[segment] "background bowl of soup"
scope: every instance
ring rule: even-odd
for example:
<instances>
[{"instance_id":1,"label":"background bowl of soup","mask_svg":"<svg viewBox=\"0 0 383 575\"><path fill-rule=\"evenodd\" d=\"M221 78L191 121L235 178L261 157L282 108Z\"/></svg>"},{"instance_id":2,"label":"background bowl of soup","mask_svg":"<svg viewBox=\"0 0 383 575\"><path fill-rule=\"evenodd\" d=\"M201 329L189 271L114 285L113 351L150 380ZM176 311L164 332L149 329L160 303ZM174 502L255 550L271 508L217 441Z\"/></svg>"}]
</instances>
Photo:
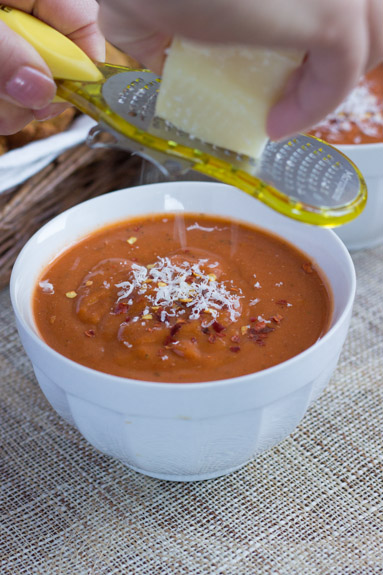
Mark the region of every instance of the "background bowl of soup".
<instances>
[{"instance_id":1,"label":"background bowl of soup","mask_svg":"<svg viewBox=\"0 0 383 575\"><path fill-rule=\"evenodd\" d=\"M383 142L381 143L369 144L337 145L337 148L347 156L357 165L364 177L367 185L368 195L366 206L362 213L354 220L347 224L336 228L336 232L350 251L371 248L383 244Z\"/></svg>"},{"instance_id":2,"label":"background bowl of soup","mask_svg":"<svg viewBox=\"0 0 383 575\"><path fill-rule=\"evenodd\" d=\"M11 296L21 340L30 359L42 390L53 407L68 422L74 425L96 449L118 459L136 471L155 477L169 480L188 481L217 477L233 471L286 438L300 422L309 406L325 388L335 369L348 329L355 291L355 273L349 253L334 232L293 221L275 212L238 190L225 185L205 182L178 182L148 185L119 191L87 201L61 214L38 231L28 242L17 259L11 279ZM254 373L209 381L171 383L139 380L110 374L90 368L72 360L48 346L39 334L33 308L33 296L44 269L62 252L92 232L107 225L147 214L181 214L185 212L230 218L275 234L282 240L304 252L308 260L324 274L332 299L331 321L328 329L313 345L287 360ZM249 250L257 250L260 246L250 245ZM253 277L254 287L258 285L258 277ZM254 344L254 354L260 348ZM289 304L281 299L282 307Z\"/></svg>"},{"instance_id":3,"label":"background bowl of soup","mask_svg":"<svg viewBox=\"0 0 383 575\"><path fill-rule=\"evenodd\" d=\"M350 250L355 250L375 247L383 242L383 94L383 63L363 77L359 84L337 110L329 116L311 132L335 146L355 163L362 173L366 181L368 192L367 204L363 212L352 222L336 228L336 232Z\"/></svg>"}]
</instances>

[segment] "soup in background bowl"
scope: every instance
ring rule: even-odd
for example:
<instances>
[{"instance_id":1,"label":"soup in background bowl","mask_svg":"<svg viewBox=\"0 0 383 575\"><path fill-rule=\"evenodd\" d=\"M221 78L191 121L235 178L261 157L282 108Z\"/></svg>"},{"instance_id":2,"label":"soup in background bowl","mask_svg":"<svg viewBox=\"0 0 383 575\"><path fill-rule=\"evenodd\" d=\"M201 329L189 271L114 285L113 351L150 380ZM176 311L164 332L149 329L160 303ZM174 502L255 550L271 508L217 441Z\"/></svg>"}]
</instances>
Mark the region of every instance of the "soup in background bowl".
<instances>
[{"instance_id":1,"label":"soup in background bowl","mask_svg":"<svg viewBox=\"0 0 383 575\"><path fill-rule=\"evenodd\" d=\"M307 409L327 384L335 368L347 333L355 291L355 274L351 259L343 244L332 231L304 225L280 215L236 189L220 184L196 182L178 182L150 185L118 191L83 203L53 219L31 238L18 257L11 277L11 295L20 335L25 349L31 360L41 388L52 405L63 418L75 425L88 441L99 450L117 458L133 469L158 478L183 481L212 478L231 472L287 437L301 420ZM283 362L254 373L210 381L187 383L148 381L113 375L87 367L66 357L48 346L40 335L36 323L33 300L37 284L44 281L43 272L53 261L78 244L81 239L97 230L125 220L147 217L179 217L183 213L204 214L204 218L229 218L248 226L256 226L288 243L304 253L304 258L324 276L333 303L330 324L311 346ZM262 347L252 342L254 353ZM267 317L274 327L278 328L278 323ZM158 247L153 240L153 255ZM256 241L250 250L258 250ZM262 322L257 316L255 324Z\"/></svg>"},{"instance_id":2,"label":"soup in background bowl","mask_svg":"<svg viewBox=\"0 0 383 575\"><path fill-rule=\"evenodd\" d=\"M383 243L383 90L383 63L363 78L357 87L339 108L314 129L311 133L335 146L355 163L365 178L368 190L368 197L365 209L356 219L349 223L336 228L336 232L350 250L355 250L374 247Z\"/></svg>"}]
</instances>

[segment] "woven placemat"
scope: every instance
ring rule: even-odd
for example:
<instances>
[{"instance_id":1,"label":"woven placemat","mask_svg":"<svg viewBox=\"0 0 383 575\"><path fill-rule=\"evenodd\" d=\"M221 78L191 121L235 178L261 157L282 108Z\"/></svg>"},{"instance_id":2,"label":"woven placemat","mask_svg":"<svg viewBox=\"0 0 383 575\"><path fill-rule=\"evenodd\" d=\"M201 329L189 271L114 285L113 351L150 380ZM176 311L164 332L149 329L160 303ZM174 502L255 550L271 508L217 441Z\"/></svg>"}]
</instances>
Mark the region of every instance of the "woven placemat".
<instances>
[{"instance_id":1,"label":"woven placemat","mask_svg":"<svg viewBox=\"0 0 383 575\"><path fill-rule=\"evenodd\" d=\"M231 475L214 480L188 484L163 482L135 473L114 460L95 451L76 430L62 421L48 404L40 390L17 335L7 290L0 293L0 422L1 443L0 574L5 575L206 575L374 575L383 573L383 300L383 251L383 247L354 255L358 278L358 291L351 328L336 372L328 388L310 410L297 430L278 446Z\"/></svg>"}]
</instances>

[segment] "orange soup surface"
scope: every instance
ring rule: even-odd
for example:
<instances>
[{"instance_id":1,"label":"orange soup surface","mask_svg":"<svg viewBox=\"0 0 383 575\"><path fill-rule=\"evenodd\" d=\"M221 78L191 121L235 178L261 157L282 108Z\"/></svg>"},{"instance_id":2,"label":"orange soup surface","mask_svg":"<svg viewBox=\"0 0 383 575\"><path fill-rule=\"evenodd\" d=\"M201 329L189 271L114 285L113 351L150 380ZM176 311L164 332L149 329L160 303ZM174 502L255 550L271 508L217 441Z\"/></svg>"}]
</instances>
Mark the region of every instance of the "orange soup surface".
<instances>
[{"instance_id":1,"label":"orange soup surface","mask_svg":"<svg viewBox=\"0 0 383 575\"><path fill-rule=\"evenodd\" d=\"M343 145L368 144L383 142L383 63L365 76L359 84L339 107L322 122L309 133L333 144Z\"/></svg>"},{"instance_id":2,"label":"orange soup surface","mask_svg":"<svg viewBox=\"0 0 383 575\"><path fill-rule=\"evenodd\" d=\"M316 342L328 330L332 312L332 301L324 275L306 256L281 239L250 226L220 218L193 214L178 216L160 214L132 220L101 229L80 241L55 259L42 274L34 293L34 316L40 334L49 346L76 362L107 373L140 380L184 383L223 379L247 374L270 367L291 358Z\"/></svg>"}]
</instances>

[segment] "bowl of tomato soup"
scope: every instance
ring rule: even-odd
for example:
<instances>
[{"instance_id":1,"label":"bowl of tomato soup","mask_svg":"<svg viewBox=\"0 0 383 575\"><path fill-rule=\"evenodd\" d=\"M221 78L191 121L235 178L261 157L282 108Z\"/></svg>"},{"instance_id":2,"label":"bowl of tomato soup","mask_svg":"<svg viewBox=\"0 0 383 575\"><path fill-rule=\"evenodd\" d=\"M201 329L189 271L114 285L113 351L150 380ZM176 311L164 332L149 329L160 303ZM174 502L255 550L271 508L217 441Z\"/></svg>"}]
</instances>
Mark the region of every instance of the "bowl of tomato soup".
<instances>
[{"instance_id":1,"label":"bowl of tomato soup","mask_svg":"<svg viewBox=\"0 0 383 575\"><path fill-rule=\"evenodd\" d=\"M52 220L31 238L18 257L11 277L11 295L20 335L43 393L61 416L76 427L94 447L144 474L169 480L186 481L212 478L231 472L287 437L301 420L306 411L330 380L347 334L355 291L355 272L347 250L334 232L309 226L285 218L240 191L222 184L203 182L178 182L148 185L114 192L80 204Z\"/></svg>"},{"instance_id":2,"label":"bowl of tomato soup","mask_svg":"<svg viewBox=\"0 0 383 575\"><path fill-rule=\"evenodd\" d=\"M336 229L336 232L350 250L355 250L373 247L383 243L383 88L383 63L363 78L344 103L313 130L312 134L327 141L338 148L356 164L365 178L368 190L368 199L365 209L355 220Z\"/></svg>"}]
</instances>

